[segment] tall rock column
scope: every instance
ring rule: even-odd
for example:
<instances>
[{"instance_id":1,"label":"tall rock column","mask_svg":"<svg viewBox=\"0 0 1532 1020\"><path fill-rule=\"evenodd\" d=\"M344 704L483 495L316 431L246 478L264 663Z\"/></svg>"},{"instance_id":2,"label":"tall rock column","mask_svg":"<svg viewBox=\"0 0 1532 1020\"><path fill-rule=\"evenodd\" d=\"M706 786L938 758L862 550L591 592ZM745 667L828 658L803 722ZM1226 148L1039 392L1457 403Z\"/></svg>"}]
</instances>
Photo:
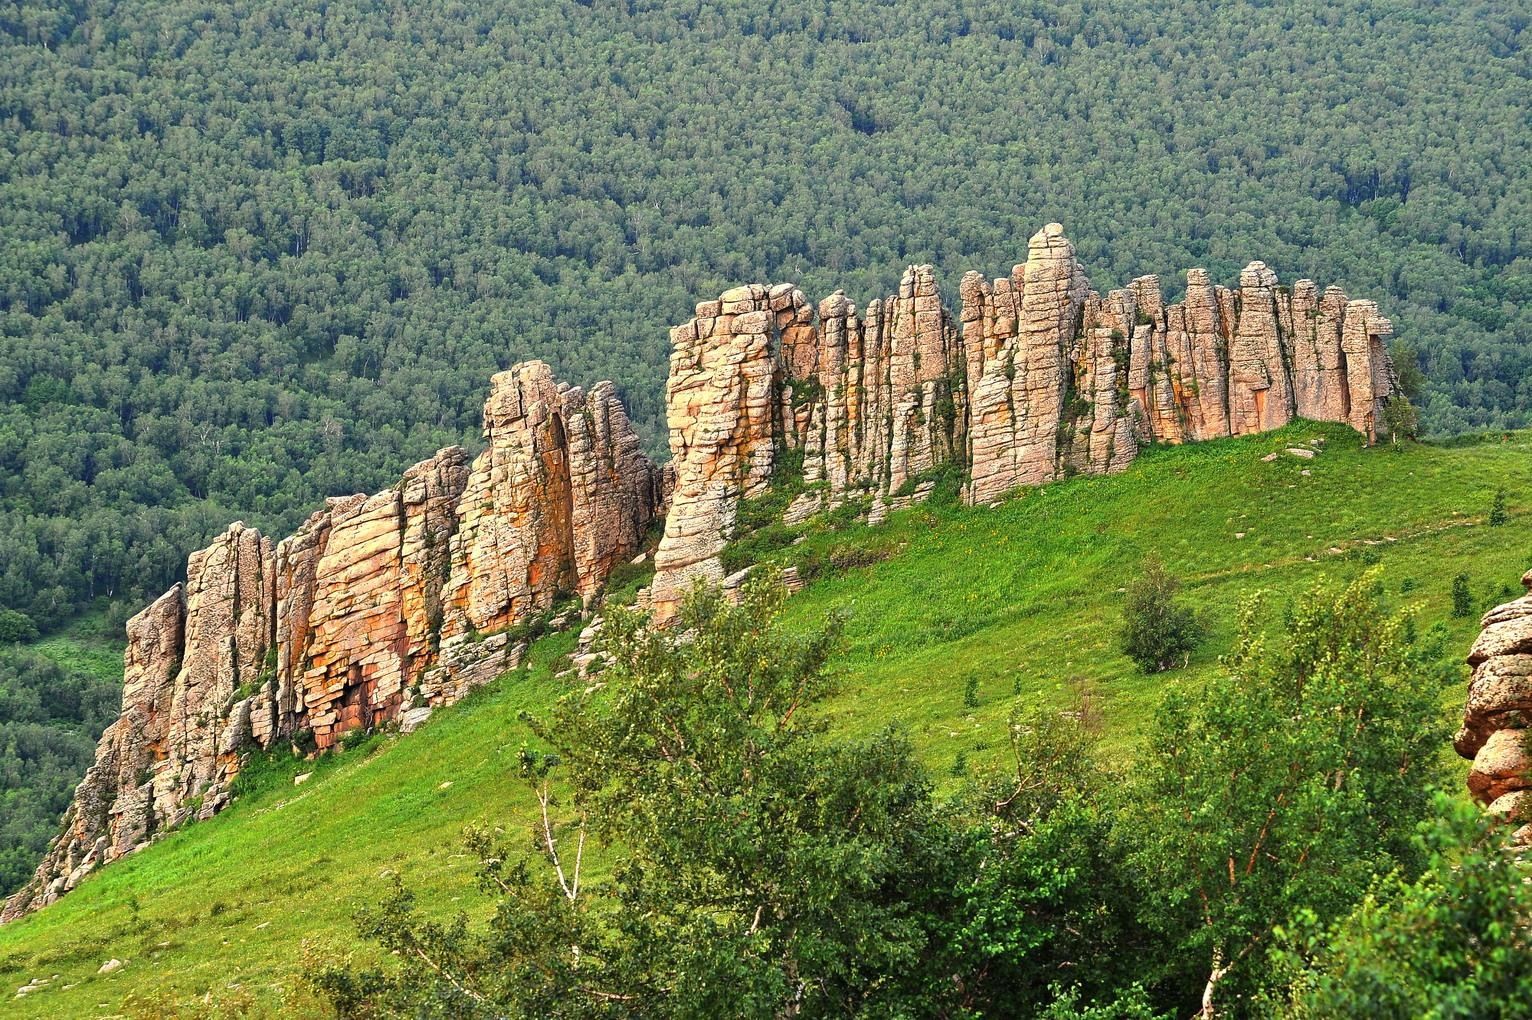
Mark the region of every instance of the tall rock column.
<instances>
[{"instance_id":1,"label":"tall rock column","mask_svg":"<svg viewBox=\"0 0 1532 1020\"><path fill-rule=\"evenodd\" d=\"M1294 329L1293 352L1293 371L1296 413L1298 417L1314 420L1346 421L1349 416L1349 403L1340 336L1346 298L1337 288L1328 288L1321 298L1313 281L1304 279L1295 282L1291 297L1291 319Z\"/></svg>"},{"instance_id":2,"label":"tall rock column","mask_svg":"<svg viewBox=\"0 0 1532 1020\"><path fill-rule=\"evenodd\" d=\"M1060 224L1049 224L1030 239L1028 263L989 287L970 279L964 285L965 351L978 345L984 356L969 355L967 374L978 379L969 403L971 466L970 502L985 502L1015 487L1041 484L1058 476L1062 461L1060 439L1067 401L1075 381L1073 355L1078 354L1081 316L1091 289ZM967 335L972 327L979 326L980 336Z\"/></svg>"},{"instance_id":3,"label":"tall rock column","mask_svg":"<svg viewBox=\"0 0 1532 1020\"><path fill-rule=\"evenodd\" d=\"M717 582L724 576L719 555L733 534L740 499L763 493L771 476L780 429L779 374L773 344L773 319L766 288L753 284L725 292L718 301L698 304L696 317L671 331L673 350L667 387L667 407L675 480L664 534L656 554L651 601L657 621L673 619L688 589L698 581Z\"/></svg>"},{"instance_id":4,"label":"tall rock column","mask_svg":"<svg viewBox=\"0 0 1532 1020\"><path fill-rule=\"evenodd\" d=\"M1527 743L1532 736L1532 602L1531 594L1493 608L1483 617L1481 633L1470 651L1468 662L1473 667L1463 725L1453 742L1459 754L1474 761L1467 781L1470 794L1492 812L1524 824L1517 830L1516 841L1532 845L1532 754ZM1522 577L1522 584L1532 591L1532 570Z\"/></svg>"},{"instance_id":5,"label":"tall rock column","mask_svg":"<svg viewBox=\"0 0 1532 1020\"><path fill-rule=\"evenodd\" d=\"M227 799L226 783L237 771L240 745L248 733L248 715L232 709L236 694L253 692L274 642L273 611L274 600L273 545L257 531L237 522L210 546L191 555L188 562L183 656L172 700L165 764L154 775L154 810L157 817L178 821L191 812L209 818Z\"/></svg>"},{"instance_id":6,"label":"tall rock column","mask_svg":"<svg viewBox=\"0 0 1532 1020\"><path fill-rule=\"evenodd\" d=\"M1063 464L1070 470L1090 474L1114 473L1123 470L1138 454L1138 438L1144 419L1139 397L1133 394L1132 343L1128 338L1136 316L1136 304L1131 290L1115 290L1103 301L1092 294L1086 302L1082 334L1071 360L1074 367L1073 387L1058 429ZM1137 381L1139 394L1147 392L1148 333L1140 337L1138 357L1141 375Z\"/></svg>"},{"instance_id":7,"label":"tall rock column","mask_svg":"<svg viewBox=\"0 0 1532 1020\"><path fill-rule=\"evenodd\" d=\"M658 476L645 455L612 382L599 382L584 396L578 388L566 390L564 420L568 437L571 503L571 540L576 592L588 607L614 568L626 562L641 546L645 531L658 513Z\"/></svg>"},{"instance_id":8,"label":"tall rock column","mask_svg":"<svg viewBox=\"0 0 1532 1020\"><path fill-rule=\"evenodd\" d=\"M1183 302L1166 308L1166 348L1175 380L1175 389L1182 411L1185 439L1204 440L1231 435L1229 408L1229 346L1233 324L1224 311L1229 303L1220 299L1220 290L1211 283L1206 270L1194 268L1187 273L1186 295Z\"/></svg>"},{"instance_id":9,"label":"tall rock column","mask_svg":"<svg viewBox=\"0 0 1532 1020\"><path fill-rule=\"evenodd\" d=\"M1019 484L1016 436L1019 420L1018 400L1025 399L1026 380L1020 376L1017 336L1025 287L1025 266L1017 265L1009 278L1000 278L988 283L980 273L967 273L960 285L961 312L968 400L968 454L970 469L969 501L973 503L987 503Z\"/></svg>"},{"instance_id":10,"label":"tall rock column","mask_svg":"<svg viewBox=\"0 0 1532 1020\"><path fill-rule=\"evenodd\" d=\"M909 266L901 282L899 293L884 302L890 330L889 378L891 417L888 490L897 491L920 475L964 452L966 444L964 422L958 412L963 396L965 366L956 332L941 301L931 266Z\"/></svg>"},{"instance_id":11,"label":"tall rock column","mask_svg":"<svg viewBox=\"0 0 1532 1020\"><path fill-rule=\"evenodd\" d=\"M474 462L457 511L458 527L451 543L451 568L443 593L443 639L504 629L550 607L559 592L573 593L575 581L569 546L572 510L567 435L563 419L563 398L548 366L535 360L494 376L484 415L485 450Z\"/></svg>"},{"instance_id":12,"label":"tall rock column","mask_svg":"<svg viewBox=\"0 0 1532 1020\"><path fill-rule=\"evenodd\" d=\"M1384 403L1397 388L1394 367L1386 343L1393 334L1392 322L1379 314L1376 304L1369 300L1353 300L1346 303L1341 339L1346 375L1348 415L1343 419L1373 442L1385 432Z\"/></svg>"},{"instance_id":13,"label":"tall rock column","mask_svg":"<svg viewBox=\"0 0 1532 1020\"><path fill-rule=\"evenodd\" d=\"M1142 418L1145 439L1176 444L1187 440L1188 423L1187 390L1196 388L1194 383L1188 385L1188 365L1183 365L1171 351L1167 319L1158 276L1137 277L1130 285L1134 308L1133 324L1124 326L1130 338L1130 352L1128 390L1130 399L1137 402Z\"/></svg>"},{"instance_id":14,"label":"tall rock column","mask_svg":"<svg viewBox=\"0 0 1532 1020\"><path fill-rule=\"evenodd\" d=\"M1283 347L1283 336L1277 303L1277 276L1263 262L1249 263L1241 274L1236 326L1231 345L1230 407L1232 432L1238 436L1279 428L1291 421L1295 410L1287 355Z\"/></svg>"}]
</instances>

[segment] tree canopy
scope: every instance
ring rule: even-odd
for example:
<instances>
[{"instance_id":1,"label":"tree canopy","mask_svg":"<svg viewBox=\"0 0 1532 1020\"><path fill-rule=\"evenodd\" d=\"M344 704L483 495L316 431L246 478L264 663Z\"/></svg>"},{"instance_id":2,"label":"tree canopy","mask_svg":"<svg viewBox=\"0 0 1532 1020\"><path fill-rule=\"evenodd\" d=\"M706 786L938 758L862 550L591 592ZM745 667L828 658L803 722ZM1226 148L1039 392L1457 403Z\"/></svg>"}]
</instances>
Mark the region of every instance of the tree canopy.
<instances>
[{"instance_id":1,"label":"tree canopy","mask_svg":"<svg viewBox=\"0 0 1532 1020\"><path fill-rule=\"evenodd\" d=\"M1249 258L1378 300L1423 360L1422 428L1435 433L1525 424L1532 407L1529 134L1525 129L1526 14L1504 4L1377 2L1224 5L1128 0L1114 4L839 0L816 4L603 0L385 6L365 0L241 0L237 3L40 1L0 7L0 541L0 603L44 628L101 596L141 602L177 577L186 554L234 518L285 534L327 495L380 487L439 446L475 437L488 374L535 355L572 381L615 380L653 451L662 448L666 328L727 284L790 279L817 297L841 286L860 303L893 288L904 263L934 262L951 289L965 269L1004 273L1042 222L1065 222L1099 288L1158 271L1173 297L1184 269L1200 264L1230 283Z\"/></svg>"}]
</instances>

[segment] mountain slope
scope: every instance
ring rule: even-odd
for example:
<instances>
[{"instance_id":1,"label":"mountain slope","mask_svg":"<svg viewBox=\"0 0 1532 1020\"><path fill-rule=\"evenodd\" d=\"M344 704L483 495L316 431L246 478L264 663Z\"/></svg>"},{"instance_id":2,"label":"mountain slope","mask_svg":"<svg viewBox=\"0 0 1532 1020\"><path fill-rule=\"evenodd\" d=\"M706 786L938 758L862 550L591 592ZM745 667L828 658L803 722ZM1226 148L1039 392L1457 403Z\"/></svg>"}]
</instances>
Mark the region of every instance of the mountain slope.
<instances>
[{"instance_id":1,"label":"mountain slope","mask_svg":"<svg viewBox=\"0 0 1532 1020\"><path fill-rule=\"evenodd\" d=\"M815 295L842 285L858 303L889 290L906 262L931 262L952 282L965 268L1004 273L1037 223L1081 225L1080 252L1098 286L1201 264L1225 281L1257 253L1287 280L1307 275L1374 298L1425 358L1424 422L1437 433L1528 423L1529 262L1526 15L1516 5L1368 0L1257 6L1121 0L1112 4L838 0L823 4L515 2L385 5L366 0L247 0L215 9L182 0L37 0L0 16L0 548L0 605L28 613L43 630L105 593L139 604L170 586L188 554L238 516L269 534L291 532L326 494L377 489L440 446L473 437L482 383L493 369L538 356L571 382L617 379L653 452L663 446L666 333L697 297L734 281L794 279Z\"/></svg>"},{"instance_id":2,"label":"mountain slope","mask_svg":"<svg viewBox=\"0 0 1532 1020\"><path fill-rule=\"evenodd\" d=\"M1522 572L1532 535L1523 494L1532 490L1532 436L1517 434L1474 445L1367 449L1345 428L1298 423L1278 433L1147 452L1122 475L1063 482L1023 494L994 509L935 504L896 513L885 525L831 530L811 521L805 542L771 554L799 565L833 564L790 603L789 616L809 626L833 608L849 612L843 693L829 706L839 731L861 732L896 720L908 728L934 773L950 777L959 754L975 768L1000 751L1006 714L1017 700L1077 708L1084 691L1113 751L1131 755L1134 737L1166 683L1189 683L1210 670L1228 640L1235 597L1258 587L1272 592L1271 624L1280 627L1281 601L1323 572L1350 574L1376 559L1392 602L1421 604L1421 627L1449 615L1451 576L1468 572L1479 607L1498 600ZM430 908L446 912L478 903L459 835L470 822L525 826L529 804L509 776L514 752L528 735L515 714L545 708L563 684L551 677L574 639L565 633L535 645L531 667L438 716L408 739L383 737L314 765L290 760L260 763L258 787L231 808L93 876L58 904L0 930L0 988L58 975L44 987L0 1006L0 1016L309 1014L315 1007L300 978L319 961L358 949L348 913L375 895L384 872L399 870ZM1118 588L1151 549L1188 580L1187 597L1210 612L1214 635L1184 673L1142 678L1115 649ZM1446 656L1459 658L1474 634L1474 619L1448 620ZM1509 489L1512 521L1499 529L1484 525L1495 488ZM1324 451L1306 461L1279 451L1318 438ZM1443 688L1443 711L1461 709L1461 683ZM96 972L109 957L126 964L112 975ZM295 788L290 776L312 769L314 776ZM978 708L964 705L971 677Z\"/></svg>"}]
</instances>

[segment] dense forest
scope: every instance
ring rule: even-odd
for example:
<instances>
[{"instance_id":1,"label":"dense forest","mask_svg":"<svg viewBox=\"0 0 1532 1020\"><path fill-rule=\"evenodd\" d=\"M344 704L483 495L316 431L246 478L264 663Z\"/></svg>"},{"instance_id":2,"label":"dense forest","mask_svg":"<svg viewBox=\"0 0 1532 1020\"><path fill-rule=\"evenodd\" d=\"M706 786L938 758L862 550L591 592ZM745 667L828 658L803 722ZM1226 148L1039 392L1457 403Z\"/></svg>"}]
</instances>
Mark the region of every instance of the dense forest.
<instances>
[{"instance_id":1,"label":"dense forest","mask_svg":"<svg viewBox=\"0 0 1532 1020\"><path fill-rule=\"evenodd\" d=\"M68 805L80 777L93 760L96 742L105 726L116 719L121 698L119 677L108 679L78 663L62 664L47 656L13 648L0 649L0 891L9 894L31 877L44 846L57 833L58 819Z\"/></svg>"},{"instance_id":2,"label":"dense forest","mask_svg":"<svg viewBox=\"0 0 1532 1020\"><path fill-rule=\"evenodd\" d=\"M816 297L842 285L859 302L889 289L907 262L934 262L948 288L970 267L998 274L1024 255L1026 237L1043 221L1065 222L1099 288L1151 271L1175 283L1194 264L1229 282L1249 258L1379 299L1424 367L1423 426L1435 434L1526 424L1532 414L1532 296L1528 14L1522 4L1370 2L1208 5L1181 0L752 3L657 0L380 4L362 0L127 0L0 3L0 603L46 631L95 599L135 603L173 582L187 552L235 517L283 533L328 494L380 487L443 443L474 439L487 375L524 357L546 358L565 379L615 379L653 449L660 449L667 325L684 319L694 301L740 280L798 280Z\"/></svg>"}]
</instances>

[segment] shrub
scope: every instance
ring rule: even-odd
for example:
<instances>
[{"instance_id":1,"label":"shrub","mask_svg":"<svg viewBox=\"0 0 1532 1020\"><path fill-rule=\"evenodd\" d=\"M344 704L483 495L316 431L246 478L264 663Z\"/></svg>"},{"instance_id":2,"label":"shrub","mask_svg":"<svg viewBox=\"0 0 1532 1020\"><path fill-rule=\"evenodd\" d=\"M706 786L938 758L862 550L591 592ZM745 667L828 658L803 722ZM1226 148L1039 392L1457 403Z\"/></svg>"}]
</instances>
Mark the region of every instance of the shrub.
<instances>
[{"instance_id":1,"label":"shrub","mask_svg":"<svg viewBox=\"0 0 1532 1020\"><path fill-rule=\"evenodd\" d=\"M13 609L0 609L0 642L8 644L35 639L38 635L38 631L32 620L25 614Z\"/></svg>"},{"instance_id":2,"label":"shrub","mask_svg":"<svg viewBox=\"0 0 1532 1020\"><path fill-rule=\"evenodd\" d=\"M1202 639L1205 629L1193 610L1178 603L1175 596L1180 586L1179 581L1167 572L1158 557L1151 555L1145 562L1142 572L1127 588L1120 639L1122 651L1146 673L1159 672L1185 664L1191 652Z\"/></svg>"},{"instance_id":3,"label":"shrub","mask_svg":"<svg viewBox=\"0 0 1532 1020\"><path fill-rule=\"evenodd\" d=\"M1469 584L1469 576L1465 573L1459 573L1453 578L1451 591L1452 607L1452 615L1456 618L1465 618L1473 615L1473 602Z\"/></svg>"},{"instance_id":4,"label":"shrub","mask_svg":"<svg viewBox=\"0 0 1532 1020\"><path fill-rule=\"evenodd\" d=\"M1415 439L1419 428L1417 412L1408 399L1400 394L1386 400L1384 407L1384 426L1390 437L1392 443L1397 446L1401 439Z\"/></svg>"},{"instance_id":5,"label":"shrub","mask_svg":"<svg viewBox=\"0 0 1532 1020\"><path fill-rule=\"evenodd\" d=\"M1506 503L1506 492L1503 487L1497 490L1493 499L1487 523L1491 526L1501 526L1507 523L1509 519Z\"/></svg>"}]
</instances>

